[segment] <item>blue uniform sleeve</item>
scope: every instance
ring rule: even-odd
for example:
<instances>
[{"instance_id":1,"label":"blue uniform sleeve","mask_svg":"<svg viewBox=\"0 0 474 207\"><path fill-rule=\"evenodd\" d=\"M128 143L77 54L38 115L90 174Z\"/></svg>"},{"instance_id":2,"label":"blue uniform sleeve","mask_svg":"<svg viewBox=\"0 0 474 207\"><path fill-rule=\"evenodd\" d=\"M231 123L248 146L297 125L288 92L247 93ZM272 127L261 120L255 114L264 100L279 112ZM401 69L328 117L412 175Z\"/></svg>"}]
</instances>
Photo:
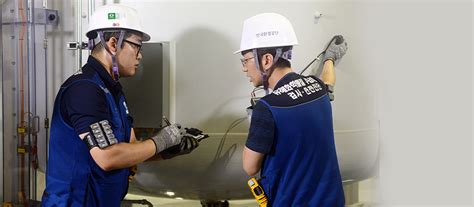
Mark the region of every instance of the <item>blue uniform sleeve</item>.
<instances>
[{"instance_id":1,"label":"blue uniform sleeve","mask_svg":"<svg viewBox=\"0 0 474 207\"><path fill-rule=\"evenodd\" d=\"M81 134L89 131L89 126L94 123L104 120L111 120L111 116L109 112L107 101L104 91L98 86L93 83L86 81L72 84L68 89L64 91L61 104L61 114L66 123L73 127L77 134Z\"/></svg>"},{"instance_id":2,"label":"blue uniform sleeve","mask_svg":"<svg viewBox=\"0 0 474 207\"><path fill-rule=\"evenodd\" d=\"M252 150L257 152L266 154L270 152L272 148L274 137L275 125L272 113L267 106L260 102L258 102L253 109L248 138L246 142L246 147Z\"/></svg>"}]
</instances>

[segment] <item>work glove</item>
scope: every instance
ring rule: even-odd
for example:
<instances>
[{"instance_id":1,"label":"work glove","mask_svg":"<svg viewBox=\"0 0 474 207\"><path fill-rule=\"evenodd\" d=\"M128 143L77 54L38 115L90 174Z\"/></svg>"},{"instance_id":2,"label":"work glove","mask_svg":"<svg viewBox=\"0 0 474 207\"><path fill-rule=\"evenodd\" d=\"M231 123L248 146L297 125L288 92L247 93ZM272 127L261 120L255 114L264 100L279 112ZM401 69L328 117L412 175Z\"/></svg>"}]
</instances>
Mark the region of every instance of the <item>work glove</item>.
<instances>
[{"instance_id":1,"label":"work glove","mask_svg":"<svg viewBox=\"0 0 474 207\"><path fill-rule=\"evenodd\" d=\"M157 154L168 148L172 147L181 143L184 135L185 134L185 130L178 124L172 124L170 125L165 127L160 130L155 136L151 137L155 144L156 148L155 154Z\"/></svg>"},{"instance_id":2,"label":"work glove","mask_svg":"<svg viewBox=\"0 0 474 207\"><path fill-rule=\"evenodd\" d=\"M195 139L199 142L204 139L210 137L206 134L203 134L203 131L200 130L196 128L185 128L186 133L185 136L193 137Z\"/></svg>"},{"instance_id":3,"label":"work glove","mask_svg":"<svg viewBox=\"0 0 474 207\"><path fill-rule=\"evenodd\" d=\"M194 128L186 128L186 133L183 137L179 145L174 146L169 148L165 150L161 153L161 157L164 159L170 159L177 156L182 155L188 154L198 147L199 145L199 141L200 141L210 136L206 135L208 134L203 134L201 130Z\"/></svg>"},{"instance_id":4,"label":"work glove","mask_svg":"<svg viewBox=\"0 0 474 207\"><path fill-rule=\"evenodd\" d=\"M198 147L199 146L199 142L195 138L188 136L184 136L181 141L181 143L175 146L169 148L161 152L161 157L164 159L170 159L177 156L182 155L188 154Z\"/></svg>"},{"instance_id":5,"label":"work glove","mask_svg":"<svg viewBox=\"0 0 474 207\"><path fill-rule=\"evenodd\" d=\"M328 60L332 60L334 63L342 58L345 54L348 48L347 45L347 41L346 43L342 35L336 35L329 44L325 52L323 62L327 61Z\"/></svg>"}]
</instances>

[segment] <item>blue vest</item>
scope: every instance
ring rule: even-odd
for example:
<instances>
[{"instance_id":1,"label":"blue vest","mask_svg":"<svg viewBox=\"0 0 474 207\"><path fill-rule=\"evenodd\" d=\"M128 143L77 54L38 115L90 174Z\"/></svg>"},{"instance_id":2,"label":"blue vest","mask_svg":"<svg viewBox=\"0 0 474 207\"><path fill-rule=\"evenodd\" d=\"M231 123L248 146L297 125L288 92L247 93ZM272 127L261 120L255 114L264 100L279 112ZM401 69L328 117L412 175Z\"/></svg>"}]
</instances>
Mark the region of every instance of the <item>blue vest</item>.
<instances>
[{"instance_id":1,"label":"blue vest","mask_svg":"<svg viewBox=\"0 0 474 207\"><path fill-rule=\"evenodd\" d=\"M91 206L109 207L120 206L120 203L126 194L128 189L128 177L130 173L128 169L123 169L108 171L103 171L94 161L87 146L79 137L73 128L63 120L60 110L61 101L64 92L69 86L82 81L88 81L98 85L105 93L112 120L109 120L113 129L115 136L119 142L129 142L131 129L131 125L127 117L127 110L124 96L119 97L119 105L98 75L94 70L93 75L76 74L63 84L59 91L55 101L50 133L49 154L46 178L46 188L42 200L42 206Z\"/></svg>"},{"instance_id":2,"label":"blue vest","mask_svg":"<svg viewBox=\"0 0 474 207\"><path fill-rule=\"evenodd\" d=\"M300 206L343 207L345 203L341 179L335 147L331 104L328 95L324 95L316 99L301 104L283 107L274 105L277 103L271 103L271 94L259 100L268 107L272 114L275 122L275 138L271 152L265 156L261 172L261 183L269 200L269 206Z\"/></svg>"}]
</instances>

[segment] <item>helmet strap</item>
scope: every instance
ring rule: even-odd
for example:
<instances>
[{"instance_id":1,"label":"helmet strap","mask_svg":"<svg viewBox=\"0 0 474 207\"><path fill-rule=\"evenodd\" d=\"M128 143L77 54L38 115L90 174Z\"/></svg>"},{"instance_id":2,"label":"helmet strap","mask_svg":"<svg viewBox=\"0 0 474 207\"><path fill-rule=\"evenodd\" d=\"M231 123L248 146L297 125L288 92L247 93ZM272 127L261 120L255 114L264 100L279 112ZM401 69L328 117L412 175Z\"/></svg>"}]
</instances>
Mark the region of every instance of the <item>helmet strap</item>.
<instances>
[{"instance_id":1,"label":"helmet strap","mask_svg":"<svg viewBox=\"0 0 474 207\"><path fill-rule=\"evenodd\" d=\"M286 51L281 55L281 58L285 59L289 61L291 61L292 57L292 49L290 49Z\"/></svg>"},{"instance_id":2,"label":"helmet strap","mask_svg":"<svg viewBox=\"0 0 474 207\"><path fill-rule=\"evenodd\" d=\"M276 51L275 57L273 59L273 65L276 63L281 56L282 54L282 48L277 48Z\"/></svg>"},{"instance_id":3,"label":"helmet strap","mask_svg":"<svg viewBox=\"0 0 474 207\"><path fill-rule=\"evenodd\" d=\"M94 49L95 45L94 39L89 39L88 42L88 49L92 51Z\"/></svg>"},{"instance_id":4,"label":"helmet strap","mask_svg":"<svg viewBox=\"0 0 474 207\"><path fill-rule=\"evenodd\" d=\"M266 71L264 71L263 67L259 65L261 64L259 60L258 55L257 49L253 49L252 51L255 58L257 70L261 72L263 82L263 86L266 94L267 96L269 93L269 89L268 91L269 84L268 80L274 71L276 62L281 58L285 59L289 61L291 60L292 53L292 49L288 50L289 51L282 52L283 48L277 48L276 51L275 57L273 58L273 62L271 67Z\"/></svg>"},{"instance_id":5,"label":"helmet strap","mask_svg":"<svg viewBox=\"0 0 474 207\"><path fill-rule=\"evenodd\" d=\"M268 88L268 76L267 74L260 65L260 62L258 54L256 47L255 49L252 49L252 51L256 64L255 63L257 70L261 71L260 72L262 77L263 85L266 95L270 94L269 93Z\"/></svg>"},{"instance_id":6,"label":"helmet strap","mask_svg":"<svg viewBox=\"0 0 474 207\"><path fill-rule=\"evenodd\" d=\"M106 43L106 41L104 37L104 32L102 31L98 31L98 35L100 40L100 42L109 55L112 57L112 71L113 79L116 81L118 81L120 77L118 64L116 56L116 54L113 54L108 47ZM121 29L120 34L118 41L117 53L121 50L123 41L125 35L125 31Z\"/></svg>"}]
</instances>

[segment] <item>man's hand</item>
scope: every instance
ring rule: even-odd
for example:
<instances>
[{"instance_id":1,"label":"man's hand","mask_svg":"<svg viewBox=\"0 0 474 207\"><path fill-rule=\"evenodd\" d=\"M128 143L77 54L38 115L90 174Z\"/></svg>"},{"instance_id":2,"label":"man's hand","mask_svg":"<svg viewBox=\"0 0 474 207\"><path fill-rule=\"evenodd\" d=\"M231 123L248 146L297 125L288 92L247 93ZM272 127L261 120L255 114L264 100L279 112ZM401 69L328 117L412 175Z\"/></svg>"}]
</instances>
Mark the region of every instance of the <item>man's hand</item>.
<instances>
[{"instance_id":1,"label":"man's hand","mask_svg":"<svg viewBox=\"0 0 474 207\"><path fill-rule=\"evenodd\" d=\"M209 135L205 134L200 130L196 128L185 128L186 133L185 136L189 136L195 139L199 142L209 137Z\"/></svg>"},{"instance_id":2,"label":"man's hand","mask_svg":"<svg viewBox=\"0 0 474 207\"><path fill-rule=\"evenodd\" d=\"M130 174L128 178L129 183L133 181L134 177L136 174L138 170L137 165L135 165L129 168L130 172Z\"/></svg>"},{"instance_id":3,"label":"man's hand","mask_svg":"<svg viewBox=\"0 0 474 207\"><path fill-rule=\"evenodd\" d=\"M158 134L152 137L151 139L155 142L156 148L155 154L157 154L161 152L166 149L176 145L182 142L183 136L185 132L181 127L179 124L174 124L167 126L160 130Z\"/></svg>"},{"instance_id":4,"label":"man's hand","mask_svg":"<svg viewBox=\"0 0 474 207\"><path fill-rule=\"evenodd\" d=\"M348 48L347 45L347 41L346 43L342 35L336 35L329 44L325 52L324 57L324 62L328 60L332 60L334 62L341 59L345 54Z\"/></svg>"},{"instance_id":5,"label":"man's hand","mask_svg":"<svg viewBox=\"0 0 474 207\"><path fill-rule=\"evenodd\" d=\"M164 159L170 159L177 156L182 155L188 154L198 147L199 143L197 139L190 136L184 136L182 139L180 144L169 148L161 152L161 157Z\"/></svg>"}]
</instances>

